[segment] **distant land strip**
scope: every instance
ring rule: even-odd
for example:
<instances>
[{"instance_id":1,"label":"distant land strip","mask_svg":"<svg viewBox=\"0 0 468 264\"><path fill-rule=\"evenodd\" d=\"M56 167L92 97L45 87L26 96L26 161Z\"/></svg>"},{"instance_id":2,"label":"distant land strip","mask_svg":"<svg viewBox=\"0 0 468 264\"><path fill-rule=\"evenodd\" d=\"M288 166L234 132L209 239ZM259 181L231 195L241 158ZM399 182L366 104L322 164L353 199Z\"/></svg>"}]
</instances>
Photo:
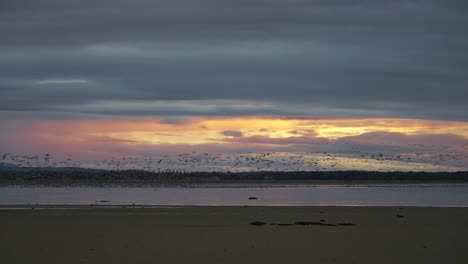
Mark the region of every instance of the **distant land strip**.
<instances>
[{"instance_id":1,"label":"distant land strip","mask_svg":"<svg viewBox=\"0 0 468 264\"><path fill-rule=\"evenodd\" d=\"M16 168L12 169L6 168L0 169L0 186L53 186L57 187L68 186L189 186L197 186L223 184L230 186L256 184L264 185L287 184L296 185L317 184L334 184L373 183L468 183L468 171L452 172L410 172L394 171L390 172L370 171L268 171L242 172L182 172L178 171L170 172L153 172L141 170L105 170L78 168L44 168Z\"/></svg>"}]
</instances>

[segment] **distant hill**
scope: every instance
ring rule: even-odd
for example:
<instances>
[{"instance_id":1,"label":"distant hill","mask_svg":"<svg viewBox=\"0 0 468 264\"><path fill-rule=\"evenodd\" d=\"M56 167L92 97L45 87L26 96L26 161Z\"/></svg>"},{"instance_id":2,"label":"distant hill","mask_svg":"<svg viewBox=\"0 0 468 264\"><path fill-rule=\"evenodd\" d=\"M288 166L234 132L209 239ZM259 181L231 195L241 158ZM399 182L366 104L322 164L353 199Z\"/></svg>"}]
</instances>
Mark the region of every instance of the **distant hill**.
<instances>
[{"instance_id":1,"label":"distant hill","mask_svg":"<svg viewBox=\"0 0 468 264\"><path fill-rule=\"evenodd\" d=\"M19 166L15 164L7 163L4 162L0 162L0 170L5 169L3 168L10 169L19 168Z\"/></svg>"},{"instance_id":2,"label":"distant hill","mask_svg":"<svg viewBox=\"0 0 468 264\"><path fill-rule=\"evenodd\" d=\"M252 183L267 184L304 184L331 183L335 184L364 183L430 183L434 182L445 183L459 182L468 183L468 171L454 172L402 172L398 171L390 172L364 171L279 171L233 172L152 172L140 170L125 170L117 171L66 167L62 168L50 167L32 168L13 166L5 166L0 169L0 186L165 186L169 185L186 186L204 184L248 184Z\"/></svg>"}]
</instances>

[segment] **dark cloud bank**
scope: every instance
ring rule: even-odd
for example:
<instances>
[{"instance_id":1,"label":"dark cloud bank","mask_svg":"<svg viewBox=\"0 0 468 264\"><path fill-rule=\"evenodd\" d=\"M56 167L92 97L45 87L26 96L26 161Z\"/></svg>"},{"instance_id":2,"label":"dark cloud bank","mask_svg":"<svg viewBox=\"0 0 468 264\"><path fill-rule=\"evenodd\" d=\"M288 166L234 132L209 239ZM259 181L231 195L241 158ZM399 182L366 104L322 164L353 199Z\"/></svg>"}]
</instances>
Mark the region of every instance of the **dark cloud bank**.
<instances>
[{"instance_id":1,"label":"dark cloud bank","mask_svg":"<svg viewBox=\"0 0 468 264\"><path fill-rule=\"evenodd\" d=\"M467 121L468 75L468 3L464 1L430 0L426 1L342 0L313 1L285 0L270 1L256 0L242 1L212 0L122 1L5 0L0 2L0 116L6 118L28 112L48 116L109 115L156 115L167 116L190 115L275 115L337 117L365 117L369 116L461 120Z\"/></svg>"}]
</instances>

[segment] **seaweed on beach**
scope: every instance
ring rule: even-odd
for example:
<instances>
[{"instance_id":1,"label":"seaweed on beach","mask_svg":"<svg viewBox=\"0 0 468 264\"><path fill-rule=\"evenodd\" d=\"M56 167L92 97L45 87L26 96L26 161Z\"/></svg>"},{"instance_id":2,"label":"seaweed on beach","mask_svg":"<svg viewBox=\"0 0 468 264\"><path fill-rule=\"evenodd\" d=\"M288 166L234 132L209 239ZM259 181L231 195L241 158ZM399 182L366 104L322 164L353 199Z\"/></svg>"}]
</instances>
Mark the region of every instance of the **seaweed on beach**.
<instances>
[{"instance_id":1,"label":"seaweed on beach","mask_svg":"<svg viewBox=\"0 0 468 264\"><path fill-rule=\"evenodd\" d=\"M269 225L274 226L325 226L329 227L346 226L356 226L356 224L348 222L340 223L336 224L324 223L326 221L322 219L320 222L308 221L297 221L293 223L272 223ZM251 225L265 225L266 223L258 221L253 222L249 224Z\"/></svg>"},{"instance_id":2,"label":"seaweed on beach","mask_svg":"<svg viewBox=\"0 0 468 264\"><path fill-rule=\"evenodd\" d=\"M254 221L249 224L251 225L258 226L262 226L266 224L265 222L259 221Z\"/></svg>"}]
</instances>

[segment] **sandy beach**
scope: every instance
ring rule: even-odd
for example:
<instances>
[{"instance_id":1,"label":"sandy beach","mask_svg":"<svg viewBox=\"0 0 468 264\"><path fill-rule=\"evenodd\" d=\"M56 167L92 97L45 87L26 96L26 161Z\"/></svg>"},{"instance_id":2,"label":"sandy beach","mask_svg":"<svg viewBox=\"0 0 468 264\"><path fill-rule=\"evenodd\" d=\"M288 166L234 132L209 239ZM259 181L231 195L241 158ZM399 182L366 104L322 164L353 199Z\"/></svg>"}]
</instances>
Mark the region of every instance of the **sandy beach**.
<instances>
[{"instance_id":1,"label":"sandy beach","mask_svg":"<svg viewBox=\"0 0 468 264\"><path fill-rule=\"evenodd\" d=\"M0 242L0 263L205 263L398 263L465 263L468 259L468 208L371 207L152 207L127 208L119 207L88 207L84 206L50 207L4 206L0 211L0 224L2 231Z\"/></svg>"}]
</instances>

